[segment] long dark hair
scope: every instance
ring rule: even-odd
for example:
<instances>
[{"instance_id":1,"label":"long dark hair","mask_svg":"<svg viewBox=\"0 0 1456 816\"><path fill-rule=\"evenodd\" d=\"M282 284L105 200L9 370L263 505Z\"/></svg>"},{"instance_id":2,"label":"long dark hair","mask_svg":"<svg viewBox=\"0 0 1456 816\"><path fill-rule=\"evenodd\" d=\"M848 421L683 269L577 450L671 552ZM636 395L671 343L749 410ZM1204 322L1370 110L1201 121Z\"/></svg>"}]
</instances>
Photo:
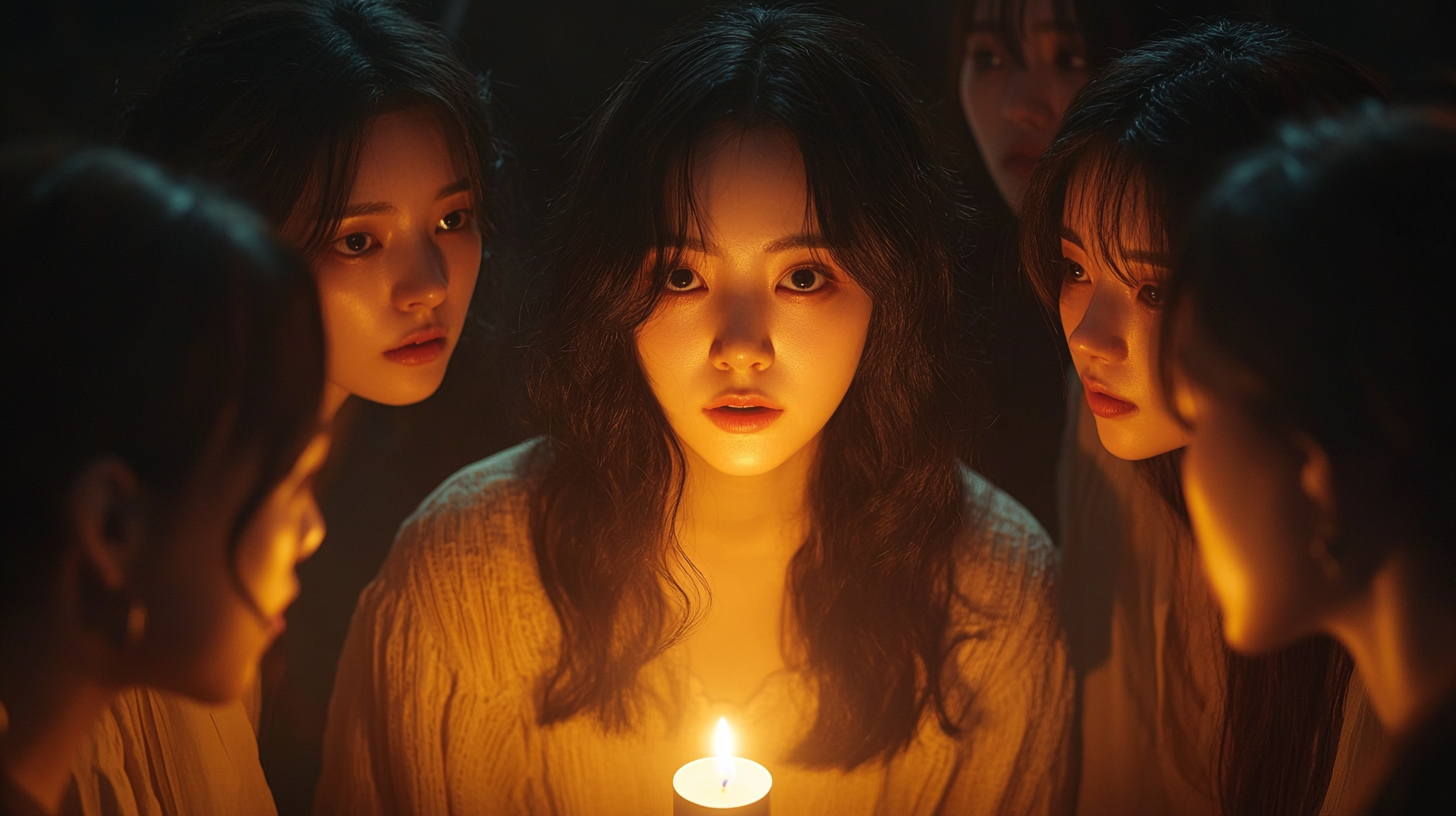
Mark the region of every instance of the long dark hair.
<instances>
[{"instance_id":1,"label":"long dark hair","mask_svg":"<svg viewBox=\"0 0 1456 816\"><path fill-rule=\"evenodd\" d=\"M1259 143L1276 121L1289 117L1329 112L1382 93L1373 79L1358 66L1333 51L1264 24L1217 22L1136 49L1109 64L1075 99L1054 142L1034 169L1022 209L1021 253L1029 279L1046 308L1055 313L1064 272L1060 241L1065 196L1074 177L1082 176L1100 214L1088 249L1110 260L1115 275L1124 276L1117 262L1124 254L1122 223L1135 199L1143 203L1155 249L1170 251L1198 198L1234 154ZM1267 658L1249 659L1223 650L1227 669L1217 795L1224 813L1317 813L1327 788L1343 716L1344 691L1350 672L1349 657L1330 640L1317 640ZM1186 524L1187 516L1177 475L1180 450L1137 463L1140 473Z\"/></svg>"},{"instance_id":2,"label":"long dark hair","mask_svg":"<svg viewBox=\"0 0 1456 816\"><path fill-rule=\"evenodd\" d=\"M1380 507L1382 531L1397 539L1443 553L1448 568L1455 565L1456 477L1450 465L1456 450L1445 371L1455 352L1448 319L1456 300L1456 287L1448 274L1456 245L1456 115L1449 111L1385 110L1373 104L1363 111L1281 129L1276 138L1235 165L1211 192L1189 226L1168 301L1166 365L1175 365L1191 380L1240 399L1273 428L1307 433L1330 455L1339 507ZM1232 390L1226 372L1230 363L1246 383ZM1416 283L1416 290L1396 283L1404 278ZM1259 298L1240 295L1256 286Z\"/></svg>"},{"instance_id":3,"label":"long dark hair","mask_svg":"<svg viewBox=\"0 0 1456 816\"><path fill-rule=\"evenodd\" d=\"M485 233L496 222L499 197L487 194L499 180L502 162L489 117L485 83L465 66L441 31L418 21L385 0L321 0L317 2L265 3L229 11L181 47L153 92L137 101L125 115L121 143L178 169L215 180L251 204L281 230L286 224L306 256L317 254L330 242L346 207L369 124L382 113L420 107L436 116L456 161L470 179Z\"/></svg>"},{"instance_id":4,"label":"long dark hair","mask_svg":"<svg viewBox=\"0 0 1456 816\"><path fill-rule=\"evenodd\" d=\"M906 747L929 708L952 733L942 672L957 635L948 631L953 542L964 525L961 482L950 441L952 408L943 368L951 319L950 250L963 218L930 145L928 125L903 83L900 67L860 27L825 13L747 6L712 13L675 32L627 75L579 136L579 167L558 205L553 287L529 385L548 437L532 530L542 581L561 622L564 640L557 665L544 677L540 719L547 724L590 711L608 728L628 727L638 712L638 670L688 632L700 587L684 586L673 577L685 559L673 532L685 474L682 451L639 368L634 331L650 316L676 260L670 252L698 217L690 176L694 154L717 128L777 128L793 136L802 154L818 232L875 305L856 380L825 428L809 490L811 530L788 570L788 600L804 651L800 667L818 683L817 719L794 756L807 765L849 768Z\"/></svg>"},{"instance_id":5,"label":"long dark hair","mask_svg":"<svg viewBox=\"0 0 1456 816\"><path fill-rule=\"evenodd\" d=\"M244 524L288 473L316 429L323 382L323 336L315 287L305 264L250 211L207 189L177 181L152 164L114 149L59 150L14 148L0 163L0 258L4 258L3 336L8 348L1 375L9 390L0 503L0 614L10 614L48 589L61 563L65 498L76 473L97 456L117 455L149 489L173 490L189 477L222 432L228 455L258 457L254 485L233 523L230 547L235 550ZM244 599L255 602L233 572L234 583Z\"/></svg>"}]
</instances>

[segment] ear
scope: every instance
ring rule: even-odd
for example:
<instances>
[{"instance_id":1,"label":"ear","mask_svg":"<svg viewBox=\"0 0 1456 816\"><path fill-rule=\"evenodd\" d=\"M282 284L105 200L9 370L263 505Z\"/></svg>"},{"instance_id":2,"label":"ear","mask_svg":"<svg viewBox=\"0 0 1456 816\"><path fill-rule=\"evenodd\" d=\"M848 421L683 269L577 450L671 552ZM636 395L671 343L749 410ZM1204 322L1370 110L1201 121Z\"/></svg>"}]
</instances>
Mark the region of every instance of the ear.
<instances>
[{"instance_id":1,"label":"ear","mask_svg":"<svg viewBox=\"0 0 1456 816\"><path fill-rule=\"evenodd\" d=\"M106 590L121 591L130 583L134 565L143 547L145 535L143 491L135 474L126 463L115 457L104 457L93 461L82 468L73 481L70 493L68 525L81 562L93 572Z\"/></svg>"},{"instance_id":2,"label":"ear","mask_svg":"<svg viewBox=\"0 0 1456 816\"><path fill-rule=\"evenodd\" d=\"M1332 539L1338 529L1337 502L1331 462L1325 449L1311 437L1301 432L1295 432L1292 437L1295 448L1302 460L1300 464L1300 481L1301 489L1310 504L1313 515L1315 535L1327 540Z\"/></svg>"}]
</instances>

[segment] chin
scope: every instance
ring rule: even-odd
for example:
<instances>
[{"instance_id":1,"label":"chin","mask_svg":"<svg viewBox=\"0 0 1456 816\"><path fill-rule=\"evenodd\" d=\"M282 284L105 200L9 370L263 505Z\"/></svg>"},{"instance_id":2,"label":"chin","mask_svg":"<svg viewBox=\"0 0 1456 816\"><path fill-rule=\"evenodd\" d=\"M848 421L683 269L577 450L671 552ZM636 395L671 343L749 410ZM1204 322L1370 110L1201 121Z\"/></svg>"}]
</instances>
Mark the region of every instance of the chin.
<instances>
[{"instance_id":1,"label":"chin","mask_svg":"<svg viewBox=\"0 0 1456 816\"><path fill-rule=\"evenodd\" d=\"M1145 460L1183 447L1186 442L1180 434L1173 438L1157 429L1142 427L1135 418L1110 420L1099 417L1095 420L1099 439L1105 449L1113 456L1128 461Z\"/></svg>"},{"instance_id":2,"label":"chin","mask_svg":"<svg viewBox=\"0 0 1456 816\"><path fill-rule=\"evenodd\" d=\"M429 376L412 378L404 382L393 382L384 387L373 385L355 389L344 386L350 393L375 403L391 406L405 406L419 403L433 395L442 383L445 369L442 365L438 373L431 372Z\"/></svg>"}]
</instances>

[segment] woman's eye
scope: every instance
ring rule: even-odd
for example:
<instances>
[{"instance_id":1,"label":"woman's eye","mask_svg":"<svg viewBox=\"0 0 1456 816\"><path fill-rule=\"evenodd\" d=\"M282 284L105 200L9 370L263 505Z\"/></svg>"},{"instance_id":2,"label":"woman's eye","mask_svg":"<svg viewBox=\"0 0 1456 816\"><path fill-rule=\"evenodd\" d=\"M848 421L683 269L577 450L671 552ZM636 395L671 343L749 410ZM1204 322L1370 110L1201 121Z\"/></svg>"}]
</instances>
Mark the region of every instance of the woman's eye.
<instances>
[{"instance_id":1,"label":"woman's eye","mask_svg":"<svg viewBox=\"0 0 1456 816\"><path fill-rule=\"evenodd\" d=\"M703 283L697 273L688 268L680 267L670 272L667 278L667 287L669 291L678 292L692 291L702 287Z\"/></svg>"},{"instance_id":2,"label":"woman's eye","mask_svg":"<svg viewBox=\"0 0 1456 816\"><path fill-rule=\"evenodd\" d=\"M1002 55L998 52L987 48L976 48L971 51L970 57L973 67L976 71L988 71L1000 68L1003 63Z\"/></svg>"},{"instance_id":3,"label":"woman's eye","mask_svg":"<svg viewBox=\"0 0 1456 816\"><path fill-rule=\"evenodd\" d=\"M1079 264L1069 259L1063 259L1064 277L1067 281L1080 282L1087 280L1087 274L1084 268Z\"/></svg>"},{"instance_id":4,"label":"woman's eye","mask_svg":"<svg viewBox=\"0 0 1456 816\"><path fill-rule=\"evenodd\" d=\"M1087 69L1087 61L1085 55L1074 49L1064 48L1057 51L1054 62L1057 68L1064 71L1082 71Z\"/></svg>"},{"instance_id":5,"label":"woman's eye","mask_svg":"<svg viewBox=\"0 0 1456 816\"><path fill-rule=\"evenodd\" d=\"M440 227L447 231L453 231L461 229L467 225L471 214L470 210L463 209L452 212L443 217L439 223Z\"/></svg>"},{"instance_id":6,"label":"woman's eye","mask_svg":"<svg viewBox=\"0 0 1456 816\"><path fill-rule=\"evenodd\" d=\"M816 291L824 287L829 279L820 271L809 268L801 268L794 270L785 276L781 284L790 290L796 292L804 293Z\"/></svg>"},{"instance_id":7,"label":"woman's eye","mask_svg":"<svg viewBox=\"0 0 1456 816\"><path fill-rule=\"evenodd\" d=\"M1137 298L1152 309L1161 309L1163 305L1163 294L1158 286L1146 284L1139 288Z\"/></svg>"},{"instance_id":8,"label":"woman's eye","mask_svg":"<svg viewBox=\"0 0 1456 816\"><path fill-rule=\"evenodd\" d=\"M344 255L360 255L375 247L376 243L375 239L367 233L351 233L335 241L333 245L334 250Z\"/></svg>"}]
</instances>

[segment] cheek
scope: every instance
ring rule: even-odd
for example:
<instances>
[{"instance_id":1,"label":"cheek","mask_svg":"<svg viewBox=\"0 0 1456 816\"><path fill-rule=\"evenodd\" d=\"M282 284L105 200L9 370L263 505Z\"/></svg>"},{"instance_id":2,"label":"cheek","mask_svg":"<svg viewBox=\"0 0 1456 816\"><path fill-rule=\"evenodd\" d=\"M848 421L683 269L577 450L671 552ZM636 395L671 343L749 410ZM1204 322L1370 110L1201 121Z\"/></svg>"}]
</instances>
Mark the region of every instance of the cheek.
<instances>
[{"instance_id":1,"label":"cheek","mask_svg":"<svg viewBox=\"0 0 1456 816\"><path fill-rule=\"evenodd\" d=\"M462 325L477 283L482 259L483 241L478 231L471 231L446 248L445 254L448 273L448 295L445 306L452 315L451 321L456 331Z\"/></svg>"},{"instance_id":2,"label":"cheek","mask_svg":"<svg viewBox=\"0 0 1456 816\"><path fill-rule=\"evenodd\" d=\"M1070 341L1072 333L1078 328L1087 310L1092 292L1092 287L1088 285L1063 285L1060 290L1059 299L1059 314L1065 338Z\"/></svg>"},{"instance_id":3,"label":"cheek","mask_svg":"<svg viewBox=\"0 0 1456 816\"><path fill-rule=\"evenodd\" d=\"M999 145L1000 127L1004 120L1000 113L1002 90L1002 82L994 75L978 75L971 71L963 70L960 95L963 112L973 136L983 152L992 151Z\"/></svg>"},{"instance_id":4,"label":"cheek","mask_svg":"<svg viewBox=\"0 0 1456 816\"><path fill-rule=\"evenodd\" d=\"M680 404L687 400L685 383L706 366L706 356L711 340L704 326L704 317L697 309L685 304L662 304L652 317L639 328L636 335L636 347L640 366L663 410L671 417L681 410Z\"/></svg>"},{"instance_id":5,"label":"cheek","mask_svg":"<svg viewBox=\"0 0 1456 816\"><path fill-rule=\"evenodd\" d=\"M1200 428L1188 445L1184 466L1184 483L1190 518L1208 580L1223 611L1225 637L1234 648L1248 652L1262 652L1285 644L1307 632L1313 585L1305 548L1307 543L1299 533L1292 470L1246 438L1200 416Z\"/></svg>"},{"instance_id":6,"label":"cheek","mask_svg":"<svg viewBox=\"0 0 1456 816\"><path fill-rule=\"evenodd\" d=\"M782 318L775 337L779 365L796 370L796 378L802 383L801 397L818 405L816 412L825 422L837 407L855 376L863 354L871 311L868 298L856 292L831 309L809 308L798 314L790 314Z\"/></svg>"},{"instance_id":7,"label":"cheek","mask_svg":"<svg viewBox=\"0 0 1456 816\"><path fill-rule=\"evenodd\" d=\"M1057 82L1050 100L1053 110L1055 121L1059 124L1064 117L1073 99L1089 79L1085 73L1078 75L1062 76Z\"/></svg>"},{"instance_id":8,"label":"cheek","mask_svg":"<svg viewBox=\"0 0 1456 816\"><path fill-rule=\"evenodd\" d=\"M368 353L372 356L374 347L380 343L381 328L378 314L388 305L388 294L372 284L380 278L361 265L345 268L326 266L316 269L315 276L319 294L321 313L326 333L331 375L339 364Z\"/></svg>"}]
</instances>

